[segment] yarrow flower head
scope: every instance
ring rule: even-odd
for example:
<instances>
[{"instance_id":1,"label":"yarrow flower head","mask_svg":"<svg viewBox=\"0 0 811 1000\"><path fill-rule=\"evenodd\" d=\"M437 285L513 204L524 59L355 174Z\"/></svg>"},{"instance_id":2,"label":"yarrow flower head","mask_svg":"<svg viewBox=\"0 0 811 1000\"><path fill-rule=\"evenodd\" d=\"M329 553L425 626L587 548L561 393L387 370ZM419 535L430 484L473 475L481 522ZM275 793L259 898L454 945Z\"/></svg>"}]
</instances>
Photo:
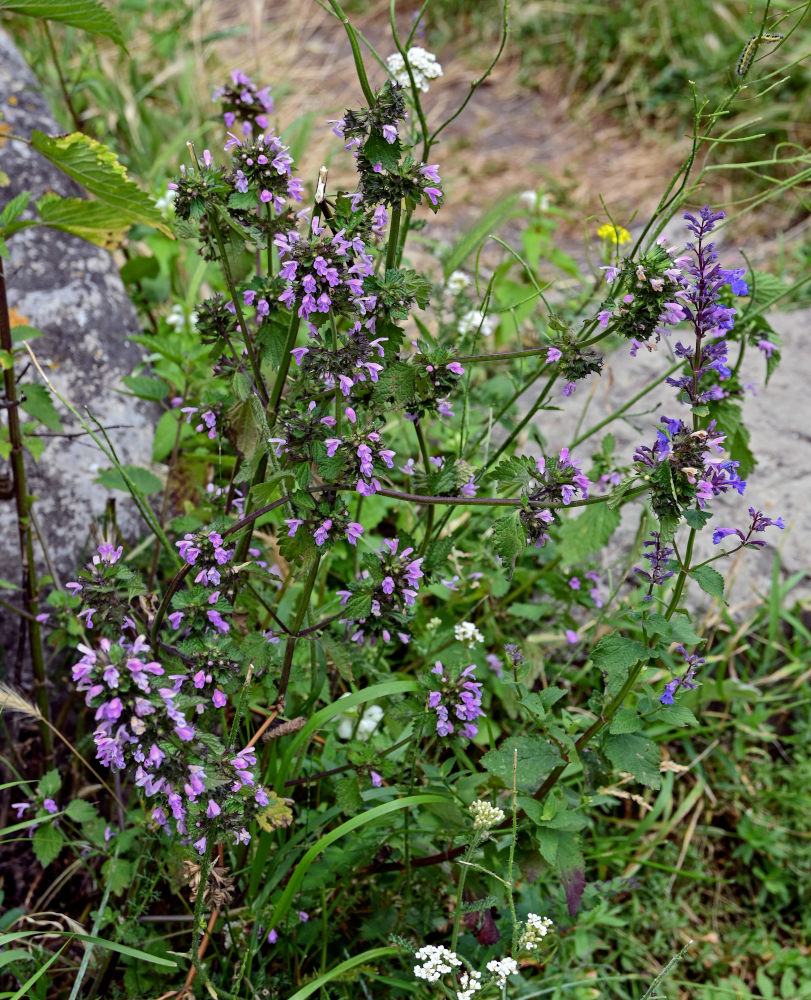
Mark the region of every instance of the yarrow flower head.
<instances>
[{"instance_id":1,"label":"yarrow flower head","mask_svg":"<svg viewBox=\"0 0 811 1000\"><path fill-rule=\"evenodd\" d=\"M465 621L454 625L454 633L456 640L464 644L471 649L475 644L484 642L484 636L472 622Z\"/></svg>"},{"instance_id":2,"label":"yarrow flower head","mask_svg":"<svg viewBox=\"0 0 811 1000\"><path fill-rule=\"evenodd\" d=\"M494 976L496 985L499 989L504 989L507 977L518 972L519 968L515 960L510 957L506 957L500 960L495 959L488 962L486 966L487 971L491 972Z\"/></svg>"},{"instance_id":3,"label":"yarrow flower head","mask_svg":"<svg viewBox=\"0 0 811 1000\"><path fill-rule=\"evenodd\" d=\"M415 84L420 91L425 92L429 91L429 81L439 78L443 75L442 67L437 61L435 55L418 46L413 46L406 52L408 63L411 68ZM398 52L387 57L386 64L391 75L400 86L407 88L411 86L409 76L403 56Z\"/></svg>"},{"instance_id":4,"label":"yarrow flower head","mask_svg":"<svg viewBox=\"0 0 811 1000\"><path fill-rule=\"evenodd\" d=\"M552 931L554 926L552 921L547 917L542 917L533 913L529 913L524 928L519 939L518 948L522 951L532 951L536 950L550 931Z\"/></svg>"},{"instance_id":5,"label":"yarrow flower head","mask_svg":"<svg viewBox=\"0 0 811 1000\"><path fill-rule=\"evenodd\" d=\"M432 983L439 980L441 976L452 972L453 968L461 966L461 961L456 953L442 946L425 945L416 952L415 957L422 964L414 966L414 976Z\"/></svg>"},{"instance_id":6,"label":"yarrow flower head","mask_svg":"<svg viewBox=\"0 0 811 1000\"><path fill-rule=\"evenodd\" d=\"M492 335L498 325L499 321L498 317L494 316L488 316L478 310L474 309L466 312L459 320L457 326L457 332L463 336L469 333L475 332L485 337Z\"/></svg>"},{"instance_id":7,"label":"yarrow flower head","mask_svg":"<svg viewBox=\"0 0 811 1000\"><path fill-rule=\"evenodd\" d=\"M490 830L505 820L505 814L503 810L483 800L476 800L469 805L468 810L473 817L473 829L478 832L482 833L482 839L486 838Z\"/></svg>"}]
</instances>

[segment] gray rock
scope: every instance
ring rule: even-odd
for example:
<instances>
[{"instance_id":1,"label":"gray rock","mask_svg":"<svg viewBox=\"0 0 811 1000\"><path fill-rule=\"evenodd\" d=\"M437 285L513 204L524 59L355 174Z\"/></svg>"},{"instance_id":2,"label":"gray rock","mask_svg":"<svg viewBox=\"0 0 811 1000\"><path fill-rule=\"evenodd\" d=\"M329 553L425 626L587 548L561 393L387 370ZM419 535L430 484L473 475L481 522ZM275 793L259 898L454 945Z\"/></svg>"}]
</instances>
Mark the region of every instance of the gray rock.
<instances>
[{"instance_id":1,"label":"gray rock","mask_svg":"<svg viewBox=\"0 0 811 1000\"><path fill-rule=\"evenodd\" d=\"M811 324L811 309L785 314L770 313L768 320L783 339L782 362L766 387L763 383L765 366L761 352L748 350L741 369L743 382L752 381L758 395L748 391L743 405L744 423L751 433L751 448L758 462L741 497L736 491L713 500L714 517L697 537L694 562L716 555L721 549L712 544L712 529L719 526L746 529L749 523L748 507L752 506L773 518L781 516L786 524L785 532L773 527L756 536L768 543L761 551L745 550L726 560L719 560L712 565L729 579L727 594L734 614L743 615L767 598L775 556L779 552L781 584L794 574L805 574L791 592L791 601L811 598L811 484L811 414L805 346ZM593 427L665 370L671 362L669 343L663 342L653 354L642 350L632 359L626 346L607 359L602 375L594 383L581 383L571 400L562 400L564 411L543 416L537 421L551 451L572 442L583 401L595 386L582 429ZM587 460L608 431L616 438L616 454L628 464L637 444L653 444L658 416L683 417L684 408L675 402L675 390L663 383L642 399L625 420L615 420L590 439L573 448L573 455ZM633 506L624 512L623 521L603 558L607 565L616 560L632 541L637 522ZM691 601L693 608L704 608L709 599L693 585Z\"/></svg>"},{"instance_id":2,"label":"gray rock","mask_svg":"<svg viewBox=\"0 0 811 1000\"><path fill-rule=\"evenodd\" d=\"M8 244L12 260L4 262L9 303L20 319L44 334L30 344L53 385L82 414L87 407L106 428L123 463L150 465L154 408L119 392L121 379L143 359L139 348L126 337L140 331L136 312L126 293L110 254L76 237L34 226L13 236ZM88 540L90 526L113 494L91 480L109 464L87 436L49 438L39 462L26 455L29 491L38 497L35 508L38 527L53 567L62 583L72 578ZM60 132L34 76L8 37L0 31L0 109L11 133L27 137L34 128L53 135ZM29 190L36 199L49 190L68 196L81 196L80 188L26 144L7 140L0 148L0 169L8 175L11 184L0 188L0 210L18 191ZM14 501L0 501L0 556L2 576L17 580L20 561ZM133 541L144 528L127 494L116 493L117 522L124 537ZM17 619L8 612L0 609L0 649L16 650ZM57 402L66 432L81 432L78 422ZM38 545L37 562L41 574L47 572L42 550ZM21 381L42 381L32 366ZM0 472L11 473L7 463L0 461ZM19 591L10 600L20 604Z\"/></svg>"}]
</instances>

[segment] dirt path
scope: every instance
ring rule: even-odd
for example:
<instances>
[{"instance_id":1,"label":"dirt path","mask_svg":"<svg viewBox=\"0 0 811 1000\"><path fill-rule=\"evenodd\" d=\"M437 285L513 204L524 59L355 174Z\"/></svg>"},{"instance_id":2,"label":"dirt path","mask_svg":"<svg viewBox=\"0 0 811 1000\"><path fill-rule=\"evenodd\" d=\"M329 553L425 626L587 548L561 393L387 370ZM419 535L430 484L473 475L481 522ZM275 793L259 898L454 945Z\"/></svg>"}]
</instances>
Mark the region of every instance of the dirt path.
<instances>
[{"instance_id":1,"label":"dirt path","mask_svg":"<svg viewBox=\"0 0 811 1000\"><path fill-rule=\"evenodd\" d=\"M519 86L517 57L508 44L505 56L462 114L447 130L432 159L440 163L447 204L430 228L434 237L448 235L508 193L541 187L548 192L554 205L571 210L572 224L562 230L566 242L583 243L583 220L594 213L606 220L599 201L602 194L616 220L626 224L635 210L642 216L653 209L668 178L688 148L682 135L667 144L648 135L644 141L625 135L616 123L598 115L574 122L553 70L538 78L534 89ZM319 165L333 155L333 175L352 177L349 161L340 159L337 139L320 123L362 103L347 38L340 23L312 0L217 0L210 13L212 27L220 32L244 25L245 34L217 43L215 57L226 70L238 67L273 86L278 120L288 123L305 114L316 113L308 156L297 170L306 180L315 177ZM485 68L492 53L484 50L462 58L452 51L436 52L445 76L433 83L424 103L430 125L441 122L461 104L473 79ZM384 57L394 50L388 27L388 3L383 2L354 18L352 22ZM380 85L384 73L366 54L371 85ZM404 38L411 23L404 14L397 25Z\"/></svg>"}]
</instances>

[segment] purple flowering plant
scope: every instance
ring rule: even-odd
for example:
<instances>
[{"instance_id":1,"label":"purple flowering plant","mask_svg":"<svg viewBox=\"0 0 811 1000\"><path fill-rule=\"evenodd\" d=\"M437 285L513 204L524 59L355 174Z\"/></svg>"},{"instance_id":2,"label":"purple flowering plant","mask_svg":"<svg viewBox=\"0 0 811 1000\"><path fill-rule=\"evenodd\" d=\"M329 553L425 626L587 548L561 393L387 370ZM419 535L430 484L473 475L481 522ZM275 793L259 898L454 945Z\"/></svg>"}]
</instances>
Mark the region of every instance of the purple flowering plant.
<instances>
[{"instance_id":1,"label":"purple flowering plant","mask_svg":"<svg viewBox=\"0 0 811 1000\"><path fill-rule=\"evenodd\" d=\"M562 881L573 918L589 875L577 831L584 825L572 775L587 749L605 765L654 790L661 784L655 726L678 725L681 698L697 700L709 663L683 601L689 582L723 602L724 580L711 564L743 548L763 548L761 533L786 524L750 506L748 527L707 527L718 499L744 496L754 463L741 420L740 358L747 347L763 354L767 379L779 360L779 340L767 324L744 267L723 267L714 238L724 214L705 206L678 217L662 208L623 259L620 238L607 241L597 284L579 301L548 302L534 269L553 244L554 228L529 215L522 284L509 276L514 256L495 269L485 291L461 269L469 257L448 250L440 276L409 267L409 241L444 204L438 137L450 120L430 129L419 89L385 77L374 90L349 23L363 104L332 123L339 155L313 182L300 178L277 125L271 89L237 69L214 94L224 130L218 148L195 150L172 183L175 233L208 263L208 291L184 329L171 329L165 318L139 340L149 348L153 373L168 389L154 454L166 467L165 501L159 517L127 477L151 538L104 540L51 603L72 656L68 671L95 767L115 775L118 814L91 818L136 829L131 852L168 844L185 859L194 912L188 972L215 991L233 988L200 958L204 932L240 894L239 943L263 982L282 982L274 956L295 945L305 956L318 950L331 895L366 879L397 893L414 872L464 855L465 815L479 788L510 794L529 840ZM554 414L601 374L605 350L630 343L629 366L644 346L670 353L669 400L630 449L589 432L563 439ZM637 549L624 557L604 556L625 507L641 515ZM29 799L41 814L58 812L60 788L53 777ZM556 708L572 691L572 671L591 672L595 682L582 701ZM712 537L713 555L695 557L700 532ZM487 946L502 935L488 905ZM94 827L93 848L102 853L111 839ZM515 403L529 389L533 402L520 414ZM427 935L431 919L409 913ZM564 272L577 265L558 254Z\"/></svg>"}]
</instances>

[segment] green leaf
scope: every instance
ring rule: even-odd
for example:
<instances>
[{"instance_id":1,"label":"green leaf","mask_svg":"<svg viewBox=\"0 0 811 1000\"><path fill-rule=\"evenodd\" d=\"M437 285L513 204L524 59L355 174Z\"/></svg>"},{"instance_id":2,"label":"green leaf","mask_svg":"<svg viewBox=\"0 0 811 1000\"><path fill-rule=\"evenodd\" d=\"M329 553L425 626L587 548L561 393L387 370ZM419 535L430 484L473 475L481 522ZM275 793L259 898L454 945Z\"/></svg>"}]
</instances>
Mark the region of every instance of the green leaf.
<instances>
[{"instance_id":1,"label":"green leaf","mask_svg":"<svg viewBox=\"0 0 811 1000\"><path fill-rule=\"evenodd\" d=\"M352 773L336 782L335 787L335 795L336 803L342 812L351 815L358 813L363 807L363 800L360 793L358 778L356 774Z\"/></svg>"},{"instance_id":2,"label":"green leaf","mask_svg":"<svg viewBox=\"0 0 811 1000\"><path fill-rule=\"evenodd\" d=\"M64 835L51 821L39 825L34 832L32 839L32 845L35 856L44 869L56 859L65 843Z\"/></svg>"},{"instance_id":3,"label":"green leaf","mask_svg":"<svg viewBox=\"0 0 811 1000\"><path fill-rule=\"evenodd\" d=\"M61 22L91 33L103 35L122 47L125 47L121 31L112 13L98 0L0 0L0 9L9 12Z\"/></svg>"},{"instance_id":4,"label":"green leaf","mask_svg":"<svg viewBox=\"0 0 811 1000\"><path fill-rule=\"evenodd\" d=\"M615 487L609 495L606 501L606 505L608 509L613 510L617 508L621 503L626 493L634 486L638 479L637 475L635 474L625 478Z\"/></svg>"},{"instance_id":5,"label":"green leaf","mask_svg":"<svg viewBox=\"0 0 811 1000\"><path fill-rule=\"evenodd\" d=\"M158 401L166 397L170 391L170 387L164 380L148 376L123 376L120 381L129 389L131 394L141 399Z\"/></svg>"},{"instance_id":6,"label":"green leaf","mask_svg":"<svg viewBox=\"0 0 811 1000\"><path fill-rule=\"evenodd\" d=\"M642 725L642 721L637 711L631 708L620 708L615 714L611 721L609 728L609 732L613 734L630 733L638 731Z\"/></svg>"},{"instance_id":7,"label":"green leaf","mask_svg":"<svg viewBox=\"0 0 811 1000\"><path fill-rule=\"evenodd\" d=\"M507 218L520 216L524 214L522 207L517 207L518 195L512 195L497 200L494 206L481 215L471 227L463 233L444 261L443 270L444 277L447 279L451 273L459 268L470 255L474 253L491 232L497 231Z\"/></svg>"},{"instance_id":8,"label":"green leaf","mask_svg":"<svg viewBox=\"0 0 811 1000\"><path fill-rule=\"evenodd\" d=\"M567 874L576 869L583 870L585 866L582 854L575 834L569 831L555 829L545 826L540 826L535 828L535 834L541 855L548 864L563 874Z\"/></svg>"},{"instance_id":9,"label":"green leaf","mask_svg":"<svg viewBox=\"0 0 811 1000\"><path fill-rule=\"evenodd\" d=\"M620 514L617 510L608 508L605 503L590 505L578 517L566 519L560 527L561 559L563 565L570 566L580 562L592 553L597 553L607 544L620 522Z\"/></svg>"},{"instance_id":10,"label":"green leaf","mask_svg":"<svg viewBox=\"0 0 811 1000\"><path fill-rule=\"evenodd\" d=\"M101 872L105 885L109 885L113 894L120 895L131 887L133 882L133 866L131 862L117 856L112 856L102 866Z\"/></svg>"},{"instance_id":11,"label":"green leaf","mask_svg":"<svg viewBox=\"0 0 811 1000\"><path fill-rule=\"evenodd\" d=\"M491 542L494 552L501 558L504 563L509 564L523 552L526 544L526 531L521 524L517 513L512 513L498 519L493 523Z\"/></svg>"},{"instance_id":12,"label":"green leaf","mask_svg":"<svg viewBox=\"0 0 811 1000\"><path fill-rule=\"evenodd\" d=\"M632 774L640 783L657 790L661 785L660 768L660 754L658 746L651 740L646 737L630 733L607 735L603 742L603 752L617 769Z\"/></svg>"},{"instance_id":13,"label":"green leaf","mask_svg":"<svg viewBox=\"0 0 811 1000\"><path fill-rule=\"evenodd\" d=\"M627 676L629 670L647 655L647 651L642 643L616 635L610 635L602 637L592 651L591 656L593 663L602 671L606 678L606 690L610 696L615 694L619 691Z\"/></svg>"},{"instance_id":14,"label":"green leaf","mask_svg":"<svg viewBox=\"0 0 811 1000\"><path fill-rule=\"evenodd\" d=\"M26 209L30 196L30 191L23 191L9 201L0 213L0 227L4 228L17 218Z\"/></svg>"},{"instance_id":15,"label":"green leaf","mask_svg":"<svg viewBox=\"0 0 811 1000\"><path fill-rule=\"evenodd\" d=\"M724 599L724 579L721 573L707 565L694 567L690 571L690 575L699 585L704 592L715 598L722 600Z\"/></svg>"},{"instance_id":16,"label":"green leaf","mask_svg":"<svg viewBox=\"0 0 811 1000\"><path fill-rule=\"evenodd\" d=\"M387 946L368 950L346 960L327 972L303 986L291 996L289 1000L303 1000L322 989L325 985L331 981L340 979L357 966L370 963L379 958L393 956L401 953L400 947Z\"/></svg>"},{"instance_id":17,"label":"green leaf","mask_svg":"<svg viewBox=\"0 0 811 1000\"><path fill-rule=\"evenodd\" d=\"M229 438L240 453L249 460L254 457L266 439L266 426L261 406L257 398L253 396L244 400L235 402L227 409L227 419Z\"/></svg>"},{"instance_id":18,"label":"green leaf","mask_svg":"<svg viewBox=\"0 0 811 1000\"><path fill-rule=\"evenodd\" d=\"M78 824L82 824L96 820L98 817L97 809L91 803L81 799L73 799L66 807L65 812L72 820Z\"/></svg>"},{"instance_id":19,"label":"green leaf","mask_svg":"<svg viewBox=\"0 0 811 1000\"><path fill-rule=\"evenodd\" d=\"M370 593L358 593L349 598L343 609L343 614L349 619L353 620L366 619L371 613L371 605L372 599Z\"/></svg>"},{"instance_id":20,"label":"green leaf","mask_svg":"<svg viewBox=\"0 0 811 1000\"><path fill-rule=\"evenodd\" d=\"M670 621L672 640L686 645L692 645L703 643L704 639L694 630L688 617L681 613L676 613Z\"/></svg>"},{"instance_id":21,"label":"green leaf","mask_svg":"<svg viewBox=\"0 0 811 1000\"><path fill-rule=\"evenodd\" d=\"M379 162L385 170L390 171L396 170L400 160L401 148L399 140L389 144L380 132L371 132L363 145L361 152L373 165Z\"/></svg>"},{"instance_id":22,"label":"green leaf","mask_svg":"<svg viewBox=\"0 0 811 1000\"><path fill-rule=\"evenodd\" d=\"M517 761L516 782L518 789L531 793L537 791L547 776L563 762L556 747L540 736L522 736L506 739L497 749L489 751L482 757L481 763L488 772L501 779L507 787L512 787L514 755L517 750Z\"/></svg>"},{"instance_id":23,"label":"green leaf","mask_svg":"<svg viewBox=\"0 0 811 1000\"><path fill-rule=\"evenodd\" d=\"M54 768L44 774L37 784L36 791L38 796L44 797L53 797L60 791L62 780L58 769Z\"/></svg>"},{"instance_id":24,"label":"green leaf","mask_svg":"<svg viewBox=\"0 0 811 1000\"><path fill-rule=\"evenodd\" d=\"M148 470L136 466L128 465L122 467L131 482L134 491L142 495L147 495L159 492L163 487L160 479ZM113 468L105 470L94 480L107 488L129 492L129 487L118 469Z\"/></svg>"},{"instance_id":25,"label":"green leaf","mask_svg":"<svg viewBox=\"0 0 811 1000\"><path fill-rule=\"evenodd\" d=\"M33 383L19 384L19 389L26 398L20 403L20 407L50 430L60 433L63 429L61 421L52 401L50 393L46 387Z\"/></svg>"},{"instance_id":26,"label":"green leaf","mask_svg":"<svg viewBox=\"0 0 811 1000\"><path fill-rule=\"evenodd\" d=\"M31 144L43 156L83 186L92 194L107 205L116 209L133 222L142 222L154 227L169 237L173 235L151 198L126 176L126 172L114 153L101 143L81 133L72 133L65 136L54 138L36 130L32 133Z\"/></svg>"},{"instance_id":27,"label":"green leaf","mask_svg":"<svg viewBox=\"0 0 811 1000\"><path fill-rule=\"evenodd\" d=\"M654 718L656 722L663 722L671 725L680 727L687 726L698 726L698 721L693 712L681 703L675 703L670 706L663 706L661 711L656 714Z\"/></svg>"},{"instance_id":28,"label":"green leaf","mask_svg":"<svg viewBox=\"0 0 811 1000\"><path fill-rule=\"evenodd\" d=\"M154 462L161 462L171 454L177 437L177 431L181 416L178 410L170 410L162 414L156 426L153 441L153 447L152 458ZM183 433L182 428L187 426L184 422L181 426L181 440Z\"/></svg>"},{"instance_id":29,"label":"green leaf","mask_svg":"<svg viewBox=\"0 0 811 1000\"><path fill-rule=\"evenodd\" d=\"M77 198L65 198L50 192L36 203L40 218L44 224L50 228L70 233L108 250L117 249L134 221L130 215L100 201L96 201Z\"/></svg>"},{"instance_id":30,"label":"green leaf","mask_svg":"<svg viewBox=\"0 0 811 1000\"><path fill-rule=\"evenodd\" d=\"M264 482L252 487L250 494L252 503L259 507L269 504L295 489L295 478L292 472L286 471L279 471L271 474Z\"/></svg>"},{"instance_id":31,"label":"green leaf","mask_svg":"<svg viewBox=\"0 0 811 1000\"><path fill-rule=\"evenodd\" d=\"M688 508L683 511L684 519L688 526L696 530L701 530L707 522L713 517L713 512L706 510L702 510L694 508Z\"/></svg>"},{"instance_id":32,"label":"green leaf","mask_svg":"<svg viewBox=\"0 0 811 1000\"><path fill-rule=\"evenodd\" d=\"M19 583L15 583L11 581L4 578L0 578L0 590L17 590L21 587Z\"/></svg>"},{"instance_id":33,"label":"green leaf","mask_svg":"<svg viewBox=\"0 0 811 1000\"><path fill-rule=\"evenodd\" d=\"M326 657L333 665L342 679L348 684L354 682L353 661L346 646L333 640L328 636L323 636L318 641Z\"/></svg>"}]
</instances>

